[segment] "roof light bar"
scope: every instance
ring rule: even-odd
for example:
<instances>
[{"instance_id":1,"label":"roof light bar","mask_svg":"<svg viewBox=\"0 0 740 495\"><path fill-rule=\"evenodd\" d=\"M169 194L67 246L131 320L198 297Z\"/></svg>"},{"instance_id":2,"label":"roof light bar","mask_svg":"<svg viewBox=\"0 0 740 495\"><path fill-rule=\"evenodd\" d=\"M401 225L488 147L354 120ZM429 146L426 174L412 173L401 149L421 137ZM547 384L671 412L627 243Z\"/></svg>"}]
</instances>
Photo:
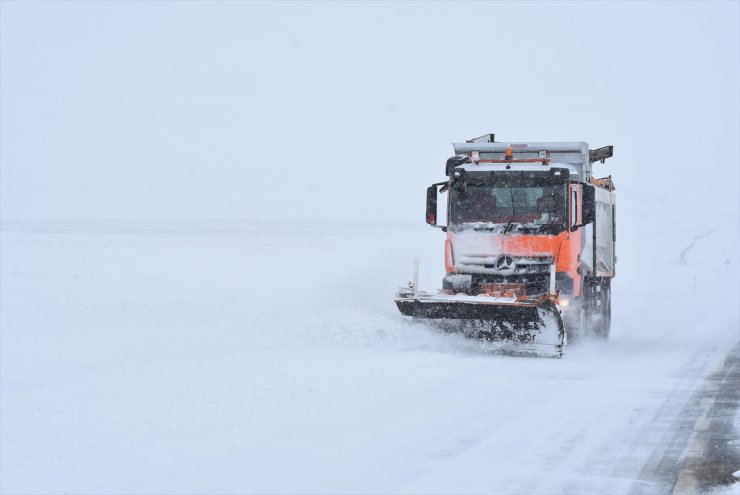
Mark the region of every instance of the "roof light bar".
<instances>
[{"instance_id":1,"label":"roof light bar","mask_svg":"<svg viewBox=\"0 0 740 495\"><path fill-rule=\"evenodd\" d=\"M551 161L551 155L549 151L540 152L538 158L521 158L517 159L513 158L513 154L510 152L511 148L507 148L505 156L505 159L479 159L479 152L475 151L471 152L473 162L477 164L482 163L542 163L542 165L548 165Z\"/></svg>"}]
</instances>

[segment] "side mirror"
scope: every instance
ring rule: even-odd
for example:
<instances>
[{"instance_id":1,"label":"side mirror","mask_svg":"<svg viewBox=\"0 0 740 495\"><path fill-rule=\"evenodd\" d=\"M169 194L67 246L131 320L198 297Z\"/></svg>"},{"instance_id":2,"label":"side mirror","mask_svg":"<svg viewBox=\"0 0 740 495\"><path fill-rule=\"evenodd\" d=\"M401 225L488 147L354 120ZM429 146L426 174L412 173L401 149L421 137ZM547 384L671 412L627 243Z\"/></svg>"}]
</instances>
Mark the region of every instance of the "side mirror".
<instances>
[{"instance_id":1,"label":"side mirror","mask_svg":"<svg viewBox=\"0 0 740 495\"><path fill-rule=\"evenodd\" d=\"M582 203L582 225L589 224L595 222L596 217L595 198L595 186L588 184L583 184Z\"/></svg>"},{"instance_id":2,"label":"side mirror","mask_svg":"<svg viewBox=\"0 0 740 495\"><path fill-rule=\"evenodd\" d=\"M437 187L438 186L434 185L427 188L426 203L426 223L433 226L436 226L437 220Z\"/></svg>"}]
</instances>

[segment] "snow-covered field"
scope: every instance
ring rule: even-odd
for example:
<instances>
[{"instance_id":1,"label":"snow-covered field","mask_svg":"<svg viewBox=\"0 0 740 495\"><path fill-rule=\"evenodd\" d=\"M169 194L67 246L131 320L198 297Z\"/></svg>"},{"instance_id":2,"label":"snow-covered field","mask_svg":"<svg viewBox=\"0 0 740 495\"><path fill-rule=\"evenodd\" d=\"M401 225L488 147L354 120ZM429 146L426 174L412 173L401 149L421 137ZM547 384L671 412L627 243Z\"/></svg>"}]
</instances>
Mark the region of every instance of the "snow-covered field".
<instances>
[{"instance_id":1,"label":"snow-covered field","mask_svg":"<svg viewBox=\"0 0 740 495\"><path fill-rule=\"evenodd\" d=\"M651 458L662 453L676 434L682 409L738 338L738 219L735 213L703 211L619 190L618 275L614 283L614 318L611 343L570 345L563 360L492 355L476 343L400 317L391 301L396 287L409 281L413 256L422 257L421 288L437 289L442 277L442 234L421 224L405 225L360 223L84 221L3 222L0 249L0 427L0 490L4 493L304 493L625 493L636 488L663 493L667 484L645 468ZM695 237L709 232L683 255Z\"/></svg>"}]
</instances>

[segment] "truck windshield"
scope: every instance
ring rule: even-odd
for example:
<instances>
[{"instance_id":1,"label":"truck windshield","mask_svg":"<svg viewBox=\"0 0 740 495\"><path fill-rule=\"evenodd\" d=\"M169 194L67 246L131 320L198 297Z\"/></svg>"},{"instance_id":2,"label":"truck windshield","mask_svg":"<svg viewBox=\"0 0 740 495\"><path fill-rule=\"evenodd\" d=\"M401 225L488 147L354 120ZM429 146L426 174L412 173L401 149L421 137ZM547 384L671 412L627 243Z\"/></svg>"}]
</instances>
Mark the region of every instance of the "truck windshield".
<instances>
[{"instance_id":1,"label":"truck windshield","mask_svg":"<svg viewBox=\"0 0 740 495\"><path fill-rule=\"evenodd\" d=\"M468 224L475 224L475 228L493 228L501 224L513 226L512 231L538 231L542 233L555 233L563 231L566 226L566 189L564 184L540 185L498 185L482 183L468 183L451 189L450 204L450 224L463 228Z\"/></svg>"}]
</instances>

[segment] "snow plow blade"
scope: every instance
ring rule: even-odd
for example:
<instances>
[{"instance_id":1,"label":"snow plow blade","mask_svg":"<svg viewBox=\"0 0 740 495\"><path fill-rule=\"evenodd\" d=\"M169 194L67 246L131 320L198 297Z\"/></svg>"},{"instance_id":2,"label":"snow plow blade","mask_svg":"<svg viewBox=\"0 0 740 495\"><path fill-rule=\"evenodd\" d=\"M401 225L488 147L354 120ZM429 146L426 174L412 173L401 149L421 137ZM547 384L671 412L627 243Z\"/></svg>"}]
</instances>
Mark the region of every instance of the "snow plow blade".
<instances>
[{"instance_id":1,"label":"snow plow blade","mask_svg":"<svg viewBox=\"0 0 740 495\"><path fill-rule=\"evenodd\" d=\"M564 326L560 312L553 301L546 297L534 300L521 301L513 297L493 297L482 295L476 296L440 293L433 295L423 292L414 293L402 288L396 296L395 301L400 312L406 316L452 322L456 322L461 331L479 339L493 343L497 349L508 352L562 357L566 340Z\"/></svg>"}]
</instances>

